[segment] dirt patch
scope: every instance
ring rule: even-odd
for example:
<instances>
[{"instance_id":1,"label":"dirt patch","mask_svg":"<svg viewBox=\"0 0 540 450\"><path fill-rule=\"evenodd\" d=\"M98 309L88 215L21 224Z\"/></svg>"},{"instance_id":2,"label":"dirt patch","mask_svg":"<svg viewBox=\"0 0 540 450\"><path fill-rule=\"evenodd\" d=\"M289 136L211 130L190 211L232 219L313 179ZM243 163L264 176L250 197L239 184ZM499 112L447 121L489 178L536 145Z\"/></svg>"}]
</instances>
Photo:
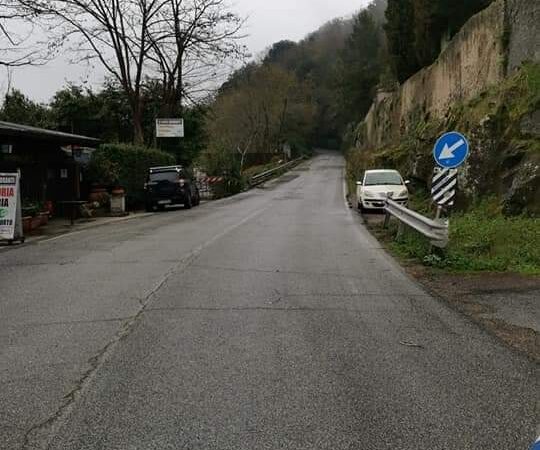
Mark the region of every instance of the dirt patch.
<instances>
[{"instance_id":1,"label":"dirt patch","mask_svg":"<svg viewBox=\"0 0 540 450\"><path fill-rule=\"evenodd\" d=\"M407 271L415 278L432 294L443 299L452 307L470 318L511 347L525 354L536 362L540 362L540 333L537 325L540 320L540 277L531 277L510 273L485 273L472 275L437 272L421 266L408 266Z\"/></svg>"}]
</instances>

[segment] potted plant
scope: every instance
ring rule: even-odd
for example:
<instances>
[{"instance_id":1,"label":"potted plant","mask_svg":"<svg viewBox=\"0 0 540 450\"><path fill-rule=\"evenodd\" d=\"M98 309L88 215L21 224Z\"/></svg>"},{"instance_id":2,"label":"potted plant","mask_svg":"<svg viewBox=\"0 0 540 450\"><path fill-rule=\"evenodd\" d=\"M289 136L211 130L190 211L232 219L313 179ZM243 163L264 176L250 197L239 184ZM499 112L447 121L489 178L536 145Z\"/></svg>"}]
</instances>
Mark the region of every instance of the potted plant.
<instances>
[{"instance_id":1,"label":"potted plant","mask_svg":"<svg viewBox=\"0 0 540 450\"><path fill-rule=\"evenodd\" d=\"M45 210L48 212L49 218L53 216L54 214L54 205L53 201L49 200L46 200L44 204Z\"/></svg>"},{"instance_id":2,"label":"potted plant","mask_svg":"<svg viewBox=\"0 0 540 450\"><path fill-rule=\"evenodd\" d=\"M41 226L47 225L49 221L49 212L47 211L43 211L39 213L40 223Z\"/></svg>"},{"instance_id":3,"label":"potted plant","mask_svg":"<svg viewBox=\"0 0 540 450\"><path fill-rule=\"evenodd\" d=\"M38 229L41 225L42 224L41 220L41 216L38 214L37 214L31 218L31 229L32 231Z\"/></svg>"},{"instance_id":4,"label":"potted plant","mask_svg":"<svg viewBox=\"0 0 540 450\"><path fill-rule=\"evenodd\" d=\"M27 233L38 228L43 225L47 225L49 218L49 212L45 203L35 202L24 199L22 207L23 225L23 230Z\"/></svg>"},{"instance_id":5,"label":"potted plant","mask_svg":"<svg viewBox=\"0 0 540 450\"><path fill-rule=\"evenodd\" d=\"M25 234L26 234L32 231L32 216L25 216L22 218L23 230Z\"/></svg>"},{"instance_id":6,"label":"potted plant","mask_svg":"<svg viewBox=\"0 0 540 450\"><path fill-rule=\"evenodd\" d=\"M117 184L119 179L120 167L115 163L105 159L101 159L92 162L89 168L89 177L95 181L92 183L91 192L89 198L89 202L96 202L103 206L109 203L110 199L107 189L107 187L113 186Z\"/></svg>"}]
</instances>

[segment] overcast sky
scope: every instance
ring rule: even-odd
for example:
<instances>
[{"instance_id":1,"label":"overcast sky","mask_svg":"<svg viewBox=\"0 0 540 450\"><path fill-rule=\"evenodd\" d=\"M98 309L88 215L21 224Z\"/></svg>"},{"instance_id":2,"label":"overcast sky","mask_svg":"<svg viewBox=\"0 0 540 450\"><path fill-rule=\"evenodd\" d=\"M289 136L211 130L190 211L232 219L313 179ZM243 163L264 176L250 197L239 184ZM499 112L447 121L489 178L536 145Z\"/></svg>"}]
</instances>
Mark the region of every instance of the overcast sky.
<instances>
[{"instance_id":1,"label":"overcast sky","mask_svg":"<svg viewBox=\"0 0 540 450\"><path fill-rule=\"evenodd\" d=\"M250 51L254 56L259 54L273 43L283 39L299 40L329 20L338 17L349 16L367 4L369 0L232 0L233 9L241 15L247 17L245 32L248 36L245 41ZM69 82L80 84L87 81L91 86L98 86L103 79L104 73L99 67L93 70L83 67L78 67L71 65L59 58L51 62L46 67L16 69L13 74L12 86L19 89L32 98L39 101L49 101L54 92ZM5 71L0 76L0 93L4 93L7 85Z\"/></svg>"}]
</instances>

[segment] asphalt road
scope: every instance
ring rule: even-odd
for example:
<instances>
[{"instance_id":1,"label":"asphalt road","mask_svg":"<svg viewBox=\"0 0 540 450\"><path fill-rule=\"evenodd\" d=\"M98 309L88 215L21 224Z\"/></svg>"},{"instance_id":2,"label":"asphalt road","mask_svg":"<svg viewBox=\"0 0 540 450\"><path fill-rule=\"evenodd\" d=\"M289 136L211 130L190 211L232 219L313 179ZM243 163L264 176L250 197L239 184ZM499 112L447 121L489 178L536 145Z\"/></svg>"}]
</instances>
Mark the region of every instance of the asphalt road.
<instances>
[{"instance_id":1,"label":"asphalt road","mask_svg":"<svg viewBox=\"0 0 540 450\"><path fill-rule=\"evenodd\" d=\"M341 156L325 152L273 184L227 200L211 203L190 211L179 210L88 231L0 253L0 449L206 449L227 450L292 449L509 450L525 449L533 441L538 421L539 367L507 348L418 287L380 247L345 204L342 185L343 162Z\"/></svg>"}]
</instances>

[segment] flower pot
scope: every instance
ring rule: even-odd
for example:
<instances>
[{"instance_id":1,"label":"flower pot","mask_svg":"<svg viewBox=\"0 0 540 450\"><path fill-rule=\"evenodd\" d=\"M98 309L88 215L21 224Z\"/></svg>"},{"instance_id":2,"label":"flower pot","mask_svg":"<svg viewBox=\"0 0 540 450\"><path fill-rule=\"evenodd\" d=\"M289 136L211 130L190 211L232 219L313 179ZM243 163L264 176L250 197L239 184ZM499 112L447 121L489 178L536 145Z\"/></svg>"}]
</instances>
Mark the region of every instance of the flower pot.
<instances>
[{"instance_id":1,"label":"flower pot","mask_svg":"<svg viewBox=\"0 0 540 450\"><path fill-rule=\"evenodd\" d=\"M108 197L107 190L102 186L98 185L94 185L90 190L90 194L87 199L91 201L89 202L95 202L102 203L102 200L106 197Z\"/></svg>"},{"instance_id":2,"label":"flower pot","mask_svg":"<svg viewBox=\"0 0 540 450\"><path fill-rule=\"evenodd\" d=\"M90 203L99 203L100 205L104 205L108 203L109 201L109 195L107 191L107 189L102 186L92 186L90 194L88 199Z\"/></svg>"},{"instance_id":3,"label":"flower pot","mask_svg":"<svg viewBox=\"0 0 540 450\"><path fill-rule=\"evenodd\" d=\"M40 225L43 226L48 224L49 218L49 213L48 211L44 211L44 212L39 213L40 221L41 222Z\"/></svg>"},{"instance_id":4,"label":"flower pot","mask_svg":"<svg viewBox=\"0 0 540 450\"><path fill-rule=\"evenodd\" d=\"M49 200L45 202L45 208L47 212L49 217L52 217L54 214L54 205L52 201Z\"/></svg>"},{"instance_id":5,"label":"flower pot","mask_svg":"<svg viewBox=\"0 0 540 450\"><path fill-rule=\"evenodd\" d=\"M124 196L126 191L125 190L123 187L118 186L114 188L113 188L111 192L112 195L115 196Z\"/></svg>"},{"instance_id":6,"label":"flower pot","mask_svg":"<svg viewBox=\"0 0 540 450\"><path fill-rule=\"evenodd\" d=\"M39 228L41 225L41 219L40 215L38 215L36 216L31 218L31 230L35 230Z\"/></svg>"},{"instance_id":7,"label":"flower pot","mask_svg":"<svg viewBox=\"0 0 540 450\"><path fill-rule=\"evenodd\" d=\"M120 216L125 215L126 209L126 203L125 190L122 186L118 186L113 188L111 194L111 214L115 216Z\"/></svg>"},{"instance_id":8,"label":"flower pot","mask_svg":"<svg viewBox=\"0 0 540 450\"><path fill-rule=\"evenodd\" d=\"M22 218L23 229L24 233L27 233L31 231L32 229L32 217L30 216L26 216Z\"/></svg>"}]
</instances>

